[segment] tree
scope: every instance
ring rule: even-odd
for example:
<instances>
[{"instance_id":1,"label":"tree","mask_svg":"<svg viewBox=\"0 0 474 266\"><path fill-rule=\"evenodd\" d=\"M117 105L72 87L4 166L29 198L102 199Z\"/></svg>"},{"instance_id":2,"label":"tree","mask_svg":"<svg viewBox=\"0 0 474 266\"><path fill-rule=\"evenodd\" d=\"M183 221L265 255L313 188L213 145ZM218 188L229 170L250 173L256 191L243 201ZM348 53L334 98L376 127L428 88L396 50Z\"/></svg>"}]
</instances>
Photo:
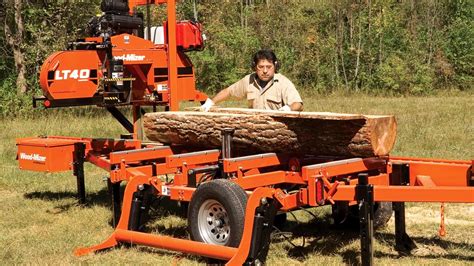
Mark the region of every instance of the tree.
<instances>
[{"instance_id":1,"label":"tree","mask_svg":"<svg viewBox=\"0 0 474 266\"><path fill-rule=\"evenodd\" d=\"M24 25L23 21L22 16L23 5L22 0L16 0L12 3L11 1L7 0L2 0L2 9L4 10L3 19L4 27L5 39L10 48L12 49L17 73L16 83L17 87L17 92L18 94L27 92L27 81L25 75L26 74L25 57L24 51L22 46L24 39Z\"/></svg>"}]
</instances>

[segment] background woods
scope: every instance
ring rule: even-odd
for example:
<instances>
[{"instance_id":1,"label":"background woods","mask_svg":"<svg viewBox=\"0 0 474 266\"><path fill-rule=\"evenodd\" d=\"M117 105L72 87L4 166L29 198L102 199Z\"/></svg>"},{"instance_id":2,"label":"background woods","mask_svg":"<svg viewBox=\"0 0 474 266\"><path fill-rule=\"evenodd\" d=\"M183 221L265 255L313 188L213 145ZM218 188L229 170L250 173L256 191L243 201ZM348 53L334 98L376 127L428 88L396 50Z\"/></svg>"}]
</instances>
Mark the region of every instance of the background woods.
<instances>
[{"instance_id":1,"label":"background woods","mask_svg":"<svg viewBox=\"0 0 474 266\"><path fill-rule=\"evenodd\" d=\"M262 47L272 48L276 51L282 64L281 71L295 82L299 89L307 93L329 93L335 91L351 92L355 91L387 95L428 94L441 90L457 90L472 91L473 84L474 38L474 2L464 0L430 1L401 0L397 1L381 0L377 1L253 0L232 1L228 0L181 0L179 6L178 15L183 19L197 18L203 23L208 40L204 51L191 53L196 68L199 88L211 94L231 83L250 71L250 58L253 52ZM30 110L30 94L39 94L37 75L43 61L51 53L65 48L68 41L85 36L84 30L88 20L99 12L100 1L1 0L0 5L0 114ZM160 25L163 20L163 7L154 7L153 22Z\"/></svg>"}]
</instances>

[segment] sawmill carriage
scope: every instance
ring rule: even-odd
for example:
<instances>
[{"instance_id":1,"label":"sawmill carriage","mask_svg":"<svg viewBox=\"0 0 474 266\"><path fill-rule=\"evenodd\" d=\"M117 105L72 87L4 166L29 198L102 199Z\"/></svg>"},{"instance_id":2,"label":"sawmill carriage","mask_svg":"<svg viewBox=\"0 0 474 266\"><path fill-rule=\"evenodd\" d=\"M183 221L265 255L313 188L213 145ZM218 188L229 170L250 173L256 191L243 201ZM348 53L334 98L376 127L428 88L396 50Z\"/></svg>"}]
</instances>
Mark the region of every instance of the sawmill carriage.
<instances>
[{"instance_id":1,"label":"sawmill carriage","mask_svg":"<svg viewBox=\"0 0 474 266\"><path fill-rule=\"evenodd\" d=\"M109 172L108 182L113 205L115 232L98 246L77 249L74 254L81 255L113 247L121 243L131 243L190 253L224 261L234 265L263 263L266 257L274 221L285 220L285 213L296 209L332 205L334 222L343 223L355 218L360 227L362 262L371 265L373 256L372 237L374 227L384 226L395 210L395 232L397 249L411 249L414 245L405 231L404 202L474 202L473 162L394 157L388 154L395 140L396 123L393 117L291 112L268 112L228 109L213 109L210 113L176 112L181 101L203 101L208 97L195 89L194 67L184 52L200 49L204 46L200 23L187 21L176 22L175 0L155 0L103 1L101 7L104 12L102 17L91 20L89 28L90 37L71 43L69 50L55 53L46 60L41 70L40 78L44 96L35 98L34 103L41 102L45 108L92 105L106 108L129 133L118 139L100 139L50 136L17 140L19 165L21 169L48 172L72 171L77 179L79 201L85 203L84 163L89 162ZM165 198L188 205L187 218L191 240L142 232L150 203L156 198ZM145 30L144 16L136 12L135 6L150 4L167 4L167 20L164 26L163 43L155 43L142 37L152 36L150 23ZM275 130L288 137L277 141L278 146L268 146L265 137L246 136L240 128L227 128L234 120L247 121L253 130L257 121L280 128ZM189 126L183 133L179 131L183 124L191 124L188 119L209 119L220 116L220 125L214 119L204 142ZM299 138L298 128L293 123L298 120L311 121L315 126L306 138ZM334 134L329 129L342 123L351 137L344 136L333 142L327 140ZM143 114L143 106L164 106L169 112ZM119 106L132 106L133 118L132 123L120 111ZM161 121L172 118L182 122L163 129ZM142 124L146 125L147 138L161 142L142 141ZM121 182L126 182L124 194L120 189Z\"/></svg>"}]
</instances>

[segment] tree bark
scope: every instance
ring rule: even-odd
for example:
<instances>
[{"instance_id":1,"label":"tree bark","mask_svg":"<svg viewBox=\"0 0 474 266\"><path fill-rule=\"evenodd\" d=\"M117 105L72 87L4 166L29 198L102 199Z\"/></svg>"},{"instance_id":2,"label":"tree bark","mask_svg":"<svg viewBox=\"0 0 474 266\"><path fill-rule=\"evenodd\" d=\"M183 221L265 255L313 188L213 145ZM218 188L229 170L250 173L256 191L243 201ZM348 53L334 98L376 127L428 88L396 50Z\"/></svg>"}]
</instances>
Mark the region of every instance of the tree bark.
<instances>
[{"instance_id":1,"label":"tree bark","mask_svg":"<svg viewBox=\"0 0 474 266\"><path fill-rule=\"evenodd\" d=\"M167 144L180 144L195 148L212 149L221 147L221 130L225 128L234 128L233 148L240 154L252 154L264 152L292 153L316 155L351 157L366 157L387 155L392 148L396 137L396 122L394 116L383 116L327 113L323 112L287 112L232 108L216 108L209 112L196 112L192 111L178 112L159 112L146 114L144 120L145 133L149 140L161 142Z\"/></svg>"},{"instance_id":2,"label":"tree bark","mask_svg":"<svg viewBox=\"0 0 474 266\"><path fill-rule=\"evenodd\" d=\"M5 14L4 25L5 37L8 44L13 51L14 59L17 71L17 78L16 82L17 88L17 93L22 94L27 91L26 76L25 57L21 47L23 40L24 26L21 14L22 10L22 0L14 0L14 19L15 25L14 32L12 31ZM7 7L9 1L4 1L4 7Z\"/></svg>"}]
</instances>

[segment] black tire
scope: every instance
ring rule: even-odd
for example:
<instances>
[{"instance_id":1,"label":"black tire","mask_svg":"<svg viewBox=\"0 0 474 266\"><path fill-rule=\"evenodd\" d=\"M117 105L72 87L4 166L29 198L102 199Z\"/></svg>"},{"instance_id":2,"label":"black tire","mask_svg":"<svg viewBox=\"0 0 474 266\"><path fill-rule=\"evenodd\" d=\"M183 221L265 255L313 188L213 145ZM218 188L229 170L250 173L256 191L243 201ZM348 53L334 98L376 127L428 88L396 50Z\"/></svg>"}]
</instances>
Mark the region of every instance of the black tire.
<instances>
[{"instance_id":1,"label":"black tire","mask_svg":"<svg viewBox=\"0 0 474 266\"><path fill-rule=\"evenodd\" d=\"M348 206L348 202L336 202L332 209L332 215L335 225L343 227L355 228L359 226L359 214L358 205ZM387 224L391 217L393 212L391 202L376 202L374 205L374 231L384 227Z\"/></svg>"},{"instance_id":2,"label":"black tire","mask_svg":"<svg viewBox=\"0 0 474 266\"><path fill-rule=\"evenodd\" d=\"M188 229L193 240L208 243L236 247L240 244L244 228L245 212L247 201L247 194L240 186L226 179L216 179L202 184L197 188L192 197L189 205L188 214Z\"/></svg>"},{"instance_id":3,"label":"black tire","mask_svg":"<svg viewBox=\"0 0 474 266\"><path fill-rule=\"evenodd\" d=\"M385 227L389 221L393 213L392 204L392 202L378 202L375 204L374 211L374 229L376 230Z\"/></svg>"}]
</instances>

